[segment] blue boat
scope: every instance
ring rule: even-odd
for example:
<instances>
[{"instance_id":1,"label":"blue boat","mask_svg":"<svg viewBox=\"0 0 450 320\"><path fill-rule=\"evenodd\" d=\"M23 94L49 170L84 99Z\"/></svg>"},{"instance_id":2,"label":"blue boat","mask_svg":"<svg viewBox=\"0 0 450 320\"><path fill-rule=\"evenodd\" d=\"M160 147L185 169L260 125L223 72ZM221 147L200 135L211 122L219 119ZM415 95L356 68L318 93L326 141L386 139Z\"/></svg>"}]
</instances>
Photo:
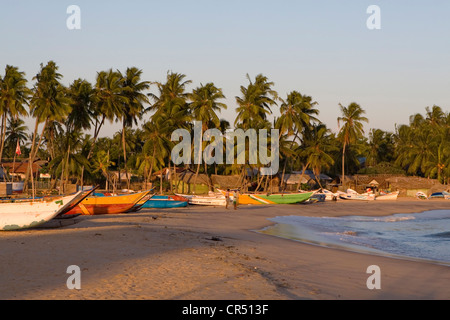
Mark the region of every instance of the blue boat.
<instances>
[{"instance_id":1,"label":"blue boat","mask_svg":"<svg viewBox=\"0 0 450 320\"><path fill-rule=\"evenodd\" d=\"M151 198L152 199L147 200L143 206L141 207L142 209L149 208L169 208L186 207L188 204L188 199L185 198L180 196L174 195L175 196L170 195L168 196L156 195Z\"/></svg>"}]
</instances>

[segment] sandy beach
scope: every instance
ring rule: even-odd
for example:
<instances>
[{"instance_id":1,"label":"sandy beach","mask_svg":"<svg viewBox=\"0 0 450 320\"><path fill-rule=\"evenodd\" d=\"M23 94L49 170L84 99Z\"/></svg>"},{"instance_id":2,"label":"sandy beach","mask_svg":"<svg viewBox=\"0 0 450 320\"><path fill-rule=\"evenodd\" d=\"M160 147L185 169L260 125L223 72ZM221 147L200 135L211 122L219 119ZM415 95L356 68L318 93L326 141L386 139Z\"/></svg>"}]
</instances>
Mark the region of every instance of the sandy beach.
<instances>
[{"instance_id":1,"label":"sandy beach","mask_svg":"<svg viewBox=\"0 0 450 320\"><path fill-rule=\"evenodd\" d=\"M0 299L5 300L67 300L136 300L298 300L307 299L324 300L359 299L450 299L450 267L437 264L358 253L306 244L254 232L271 224L268 218L287 215L328 216L362 215L379 216L400 213L411 213L437 209L450 209L450 201L420 200L400 198L396 201L347 202L343 201L303 205L239 206L238 210L193 206L175 209L149 209L134 213L117 215L83 216L58 222L64 226L56 227L54 222L44 228L0 233ZM369 265L378 265L381 270L381 289L369 290L365 284L369 276L366 272ZM68 289L66 282L70 275L66 269L72 265L80 266L81 274L81 289Z\"/></svg>"}]
</instances>

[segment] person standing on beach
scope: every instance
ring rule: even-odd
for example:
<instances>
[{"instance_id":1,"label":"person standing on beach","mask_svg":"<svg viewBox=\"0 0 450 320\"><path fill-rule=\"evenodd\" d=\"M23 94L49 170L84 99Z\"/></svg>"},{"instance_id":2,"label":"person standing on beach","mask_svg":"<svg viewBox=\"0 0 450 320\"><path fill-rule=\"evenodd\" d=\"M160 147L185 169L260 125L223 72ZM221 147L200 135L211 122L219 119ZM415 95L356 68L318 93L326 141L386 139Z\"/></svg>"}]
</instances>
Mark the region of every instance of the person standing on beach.
<instances>
[{"instance_id":1,"label":"person standing on beach","mask_svg":"<svg viewBox=\"0 0 450 320\"><path fill-rule=\"evenodd\" d=\"M228 209L228 206L230 198L230 189L227 189L226 194L225 192L226 205L226 209Z\"/></svg>"},{"instance_id":2,"label":"person standing on beach","mask_svg":"<svg viewBox=\"0 0 450 320\"><path fill-rule=\"evenodd\" d=\"M233 194L234 200L233 198L234 210L238 209L237 208L239 199L239 190L235 190Z\"/></svg>"}]
</instances>

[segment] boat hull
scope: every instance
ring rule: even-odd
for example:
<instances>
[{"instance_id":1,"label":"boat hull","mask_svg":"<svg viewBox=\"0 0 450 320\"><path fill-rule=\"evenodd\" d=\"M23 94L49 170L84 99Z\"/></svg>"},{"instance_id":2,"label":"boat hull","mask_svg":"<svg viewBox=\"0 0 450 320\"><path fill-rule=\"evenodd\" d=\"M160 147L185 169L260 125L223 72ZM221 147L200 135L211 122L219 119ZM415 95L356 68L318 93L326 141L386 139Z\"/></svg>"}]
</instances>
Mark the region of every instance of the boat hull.
<instances>
[{"instance_id":1,"label":"boat hull","mask_svg":"<svg viewBox=\"0 0 450 320\"><path fill-rule=\"evenodd\" d=\"M366 195L362 194L356 194L350 193L352 194L341 194L339 195L340 199L347 200L366 201L376 200L375 199L375 195L371 194Z\"/></svg>"},{"instance_id":2,"label":"boat hull","mask_svg":"<svg viewBox=\"0 0 450 320\"><path fill-rule=\"evenodd\" d=\"M226 200L225 196L219 196L221 195L215 196L208 196L188 195L178 195L187 199L189 204L192 205L196 205L217 206L225 206L226 204Z\"/></svg>"},{"instance_id":3,"label":"boat hull","mask_svg":"<svg viewBox=\"0 0 450 320\"><path fill-rule=\"evenodd\" d=\"M148 195L150 191L140 192L131 194L110 196L94 196L86 198L74 208L65 214L99 215L110 214L117 214L129 212L142 198Z\"/></svg>"},{"instance_id":4,"label":"boat hull","mask_svg":"<svg viewBox=\"0 0 450 320\"><path fill-rule=\"evenodd\" d=\"M185 198L180 196L163 196L159 195L161 196L154 196L150 199L146 201L142 207L143 208L169 208L186 207L188 204L188 199Z\"/></svg>"},{"instance_id":5,"label":"boat hull","mask_svg":"<svg viewBox=\"0 0 450 320\"><path fill-rule=\"evenodd\" d=\"M390 193L377 196L377 197L374 199L379 201L382 200L397 200L399 193L400 192L392 192L394 193Z\"/></svg>"},{"instance_id":6,"label":"boat hull","mask_svg":"<svg viewBox=\"0 0 450 320\"><path fill-rule=\"evenodd\" d=\"M249 197L259 202L259 204L292 204L301 203L309 199L313 194L313 192L307 192L303 193L281 194L271 194L267 195L259 194L249 194ZM239 195L239 204L243 204L241 199L241 195Z\"/></svg>"},{"instance_id":7,"label":"boat hull","mask_svg":"<svg viewBox=\"0 0 450 320\"><path fill-rule=\"evenodd\" d=\"M0 230L9 231L25 229L36 227L64 213L84 199L90 192L81 191L75 194L66 196L50 197L31 200L17 200L0 203Z\"/></svg>"},{"instance_id":8,"label":"boat hull","mask_svg":"<svg viewBox=\"0 0 450 320\"><path fill-rule=\"evenodd\" d=\"M313 194L313 192L303 192L299 193L295 193L275 194L246 194L248 193L239 194L238 203L244 205L252 204L256 205L267 204L292 204L301 203L309 199ZM226 191L218 189L224 196ZM233 193L230 193L230 198L233 199Z\"/></svg>"}]
</instances>

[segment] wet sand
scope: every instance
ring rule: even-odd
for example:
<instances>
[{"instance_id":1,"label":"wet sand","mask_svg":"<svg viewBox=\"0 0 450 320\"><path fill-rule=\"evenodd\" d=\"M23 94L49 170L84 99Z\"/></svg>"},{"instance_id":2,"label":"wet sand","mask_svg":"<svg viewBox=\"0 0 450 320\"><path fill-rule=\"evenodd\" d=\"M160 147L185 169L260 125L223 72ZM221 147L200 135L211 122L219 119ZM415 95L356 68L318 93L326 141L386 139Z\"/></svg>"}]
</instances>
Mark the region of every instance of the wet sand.
<instances>
[{"instance_id":1,"label":"wet sand","mask_svg":"<svg viewBox=\"0 0 450 320\"><path fill-rule=\"evenodd\" d=\"M301 205L241 206L236 210L231 209L193 206L174 209L148 209L135 213L118 215L82 216L48 224L44 228L0 233L0 299L31 300L112 300L251 300L295 300L308 299L325 300L348 299L450 299L450 267L431 263L364 254L300 243L254 232L272 224L267 218L286 215L332 216L355 215L383 216L398 213L410 213L440 209L450 209L450 200L420 200L401 198L396 201L343 201ZM366 283L369 276L366 271L370 265L379 265L381 272L381 289L368 290ZM66 282L71 275L66 270L73 264L81 269L81 289L68 289ZM64 225L55 228L56 223Z\"/></svg>"}]
</instances>

